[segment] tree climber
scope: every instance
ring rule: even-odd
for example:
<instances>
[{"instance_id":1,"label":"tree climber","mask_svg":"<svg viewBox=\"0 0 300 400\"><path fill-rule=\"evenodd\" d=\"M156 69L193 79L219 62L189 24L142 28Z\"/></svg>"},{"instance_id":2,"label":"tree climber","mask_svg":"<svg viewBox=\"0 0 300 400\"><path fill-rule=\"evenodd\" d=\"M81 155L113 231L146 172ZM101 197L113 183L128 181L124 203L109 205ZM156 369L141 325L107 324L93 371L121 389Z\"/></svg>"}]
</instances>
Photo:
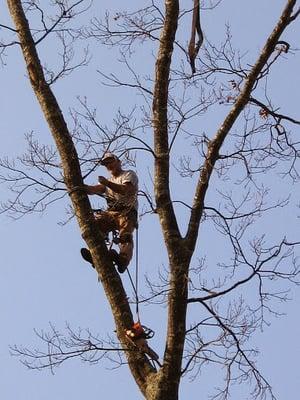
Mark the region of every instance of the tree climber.
<instances>
[{"instance_id":1,"label":"tree climber","mask_svg":"<svg viewBox=\"0 0 300 400\"><path fill-rule=\"evenodd\" d=\"M107 179L103 176L98 177L99 184L91 186L85 184L83 188L88 195L104 195L107 201L108 208L104 211L97 211L94 215L100 231L106 236L113 231L119 231L119 253L113 249L109 250L110 256L112 260L116 265L119 273L125 272L131 260L133 253L133 237L132 233L137 226L137 217L138 203L137 199L138 185L138 178L135 172L131 170L123 170L119 159L115 154L106 152L99 163L106 167L111 176ZM81 254L84 259L92 264L92 259L90 251L85 248L81 248Z\"/></svg>"}]
</instances>

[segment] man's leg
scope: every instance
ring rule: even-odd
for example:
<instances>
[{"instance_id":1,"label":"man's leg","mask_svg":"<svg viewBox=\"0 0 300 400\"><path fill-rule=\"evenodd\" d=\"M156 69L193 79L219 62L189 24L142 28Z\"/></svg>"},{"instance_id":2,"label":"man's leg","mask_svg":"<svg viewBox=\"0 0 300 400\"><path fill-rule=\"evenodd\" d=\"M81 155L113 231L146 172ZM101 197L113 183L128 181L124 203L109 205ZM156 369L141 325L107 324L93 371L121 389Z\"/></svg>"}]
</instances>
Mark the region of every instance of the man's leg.
<instances>
[{"instance_id":1,"label":"man's leg","mask_svg":"<svg viewBox=\"0 0 300 400\"><path fill-rule=\"evenodd\" d=\"M131 260L133 255L133 248L134 246L133 241L133 237L132 233L126 232L121 234L120 235L120 245L119 243L120 255L121 255L126 259L128 260L128 265Z\"/></svg>"},{"instance_id":2,"label":"man's leg","mask_svg":"<svg viewBox=\"0 0 300 400\"><path fill-rule=\"evenodd\" d=\"M95 213L95 219L99 229L105 238L108 234L108 233L114 230L118 229L117 223L116 223L114 214L116 213L112 211L102 211Z\"/></svg>"},{"instance_id":3,"label":"man's leg","mask_svg":"<svg viewBox=\"0 0 300 400\"><path fill-rule=\"evenodd\" d=\"M115 220L109 211L101 211L103 212L98 212L94 214L96 222L99 228L99 229L104 236L105 237L109 232L114 230L118 228L117 227ZM94 267L91 254L88 248L81 248L80 252L84 260L88 262Z\"/></svg>"},{"instance_id":4,"label":"man's leg","mask_svg":"<svg viewBox=\"0 0 300 400\"><path fill-rule=\"evenodd\" d=\"M118 268L119 273L124 273L132 258L133 252L133 238L132 233L135 229L136 223L135 219L129 214L123 214L119 213L116 217L118 223L119 237L120 242L119 245L120 253L119 251L119 255L115 250L111 250L111 256Z\"/></svg>"}]
</instances>

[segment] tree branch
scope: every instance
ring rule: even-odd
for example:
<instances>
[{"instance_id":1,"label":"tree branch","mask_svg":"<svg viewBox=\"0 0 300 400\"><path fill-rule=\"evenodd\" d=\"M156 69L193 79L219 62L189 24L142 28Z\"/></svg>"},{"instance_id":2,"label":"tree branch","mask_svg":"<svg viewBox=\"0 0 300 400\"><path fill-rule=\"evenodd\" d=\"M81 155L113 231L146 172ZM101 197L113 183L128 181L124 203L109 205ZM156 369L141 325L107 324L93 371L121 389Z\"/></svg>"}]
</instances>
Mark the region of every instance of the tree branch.
<instances>
[{"instance_id":1,"label":"tree branch","mask_svg":"<svg viewBox=\"0 0 300 400\"><path fill-rule=\"evenodd\" d=\"M195 248L200 222L203 212L205 196L207 192L211 176L213 172L216 163L219 157L219 152L230 130L244 108L249 101L252 89L255 85L260 74L274 50L278 42L281 35L290 22L290 17L297 0L289 0L276 26L267 40L265 45L257 61L249 73L245 81L244 86L241 90L231 110L219 128L214 138L209 142L205 161L201 171L198 183L196 188L193 205L193 209L191 213L185 240L188 247L192 250Z\"/></svg>"},{"instance_id":2,"label":"tree branch","mask_svg":"<svg viewBox=\"0 0 300 400\"><path fill-rule=\"evenodd\" d=\"M133 319L126 295L119 275L113 266L108 254L104 239L99 234L99 230L95 221L93 215L87 195L82 191L71 191L75 187L81 187L83 183L77 153L63 116L56 99L45 79L42 68L22 5L20 0L7 0L8 7L15 24L19 37L31 84L42 109L57 146L61 159L65 183L70 194L75 213L84 238L91 252L95 266L111 306L115 320L118 336L122 342L126 343L125 329L130 329L133 323ZM147 377L155 372L153 367L147 358L135 355L131 351L126 353L130 367L138 385L144 394Z\"/></svg>"}]
</instances>

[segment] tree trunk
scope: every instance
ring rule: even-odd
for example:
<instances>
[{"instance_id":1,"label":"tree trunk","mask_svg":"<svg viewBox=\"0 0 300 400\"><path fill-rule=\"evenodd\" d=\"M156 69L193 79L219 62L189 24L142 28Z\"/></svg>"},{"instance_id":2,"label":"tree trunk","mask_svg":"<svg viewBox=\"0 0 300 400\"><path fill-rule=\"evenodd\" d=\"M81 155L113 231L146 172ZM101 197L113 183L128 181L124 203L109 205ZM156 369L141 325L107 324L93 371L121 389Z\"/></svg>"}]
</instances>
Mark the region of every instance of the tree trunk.
<instances>
[{"instance_id":1,"label":"tree trunk","mask_svg":"<svg viewBox=\"0 0 300 400\"><path fill-rule=\"evenodd\" d=\"M110 304L115 322L118 336L124 347L129 348L124 332L133 325L133 319L126 293L119 275L109 259L107 249L103 238L95 222L89 201L86 193L78 189L83 183L78 156L66 123L56 99L45 79L43 71L24 11L20 0L7 0L8 7L15 24L31 84L35 94L38 100L55 142L61 158L65 183L71 197L73 208L84 238L91 252L94 264ZM131 371L141 391L145 396L147 384L147 378L155 373L155 369L144 355L135 351L128 351L126 354Z\"/></svg>"}]
</instances>

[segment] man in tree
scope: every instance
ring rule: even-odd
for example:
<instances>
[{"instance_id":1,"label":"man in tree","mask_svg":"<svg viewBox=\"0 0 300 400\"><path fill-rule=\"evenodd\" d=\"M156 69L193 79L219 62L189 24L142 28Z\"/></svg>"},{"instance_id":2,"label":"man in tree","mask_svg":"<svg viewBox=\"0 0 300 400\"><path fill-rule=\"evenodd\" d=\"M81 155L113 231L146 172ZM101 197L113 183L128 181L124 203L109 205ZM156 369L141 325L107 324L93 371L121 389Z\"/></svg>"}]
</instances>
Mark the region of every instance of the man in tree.
<instances>
[{"instance_id":1,"label":"man in tree","mask_svg":"<svg viewBox=\"0 0 300 400\"><path fill-rule=\"evenodd\" d=\"M299 284L300 263L294 248L300 244L296 229L288 234L285 226L275 234L266 224L278 220L277 215L281 208L289 206L289 197L283 198L277 185L282 183L282 176L299 182L299 133L290 126L298 127L300 120L278 112L279 108L268 95L267 79L277 63L277 73L283 67L282 55L286 63L289 37L293 48L296 36L287 31L300 15L299 0L282 0L285 5L255 61L252 50L243 57L232 47L230 30L217 29L221 36L216 46L208 40L200 57L196 57L193 79L184 67L186 39L183 34L183 17L188 14L185 3L178 0L142 2L139 10L108 14L102 21L95 18L90 28L84 29L84 39L99 40L102 46L119 46L122 66L126 65L131 75L102 74L111 86L134 88L145 103L135 106L129 115L118 113L116 130L105 129L95 119L95 113L84 101L80 103L85 110L74 114L75 130L71 132L51 86L59 78L69 74L72 65L66 32L68 27L72 46L75 32L82 38L75 22L84 1L51 1L51 7L56 3L55 18L42 9L42 2L6 0L15 26L11 27L0 21L1 32L7 30L8 44L0 38L0 61L4 50L18 45L22 51L29 79L54 139L58 151L39 144L29 136L30 154L20 159L23 169L4 159L1 166L8 173L0 175L0 183L5 179L15 195L6 206L6 211L26 214L46 207L69 192L72 207L88 249L82 249L83 256L94 265L111 309L120 346L111 339L111 351L124 353L134 379L146 400L179 400L181 377L190 374L195 378L212 365L218 366L217 377L223 373L223 385L218 384L213 399L228 400L233 386L248 382L250 392L243 397L255 399L275 399L272 386L260 372L254 361L257 351L247 342L259 327L263 329L271 316L278 315L275 302L288 299L284 283ZM83 184L81 159L87 160L99 152L99 143L110 144L117 143L120 150L128 147L149 152L153 166L153 200L150 207L159 220L164 246L169 258L158 283L149 281L150 295L144 297L146 302L167 304L163 357L160 369L154 368L150 360L129 341L134 323L128 297L118 273L112 267L100 229L104 235L112 229L110 224L120 228L122 239L120 254L112 252L120 272L125 271L132 256L132 226L125 228L113 214L123 218L136 209L137 178L114 181L123 173L119 159L113 154L106 154L101 161L113 176L108 180L100 176L99 185L89 186ZM15 354L25 357L25 365L32 369L53 368L77 355L85 361L99 362L109 351L97 337L89 334L87 339L69 330L69 342L53 328L51 333L38 335L46 346L45 352L15 348ZM41 62L46 46L38 46L42 41L50 39L56 33L62 42L62 71L53 72ZM106 194L113 198L108 210L94 217L86 194ZM154 62L135 63L131 58L143 45L149 40L149 54L156 54L154 71L144 71L144 65L151 68ZM182 195L174 168L183 176L191 176L190 191ZM28 173L29 166L43 173L49 182ZM215 233L214 240L201 241L211 231ZM206 1L212 9L224 2ZM185 213L178 212L176 204L185 205ZM84 163L85 174L95 165ZM223 250L216 257L214 242ZM205 383L202 378L200 391L205 394ZM273 190L265 187L265 179L271 184ZM117 363L124 365L123 359L118 354ZM287 77L290 73L281 73L280 80ZM212 27L212 35L216 33L216 23ZM132 200L128 203L120 200L128 197ZM279 81L275 72L273 83ZM225 116L224 105L230 109ZM192 146L188 152L185 142ZM265 24L273 23L266 17ZM253 31L248 39L253 42ZM95 131L97 140L90 136ZM125 207L114 208L119 203ZM215 113L220 105L220 114Z\"/></svg>"},{"instance_id":2,"label":"man in tree","mask_svg":"<svg viewBox=\"0 0 300 400\"><path fill-rule=\"evenodd\" d=\"M84 190L90 195L98 194L99 195L104 195L107 201L108 207L106 211L95 212L95 218L104 237L110 232L115 230L119 231L119 243L120 253L113 249L110 250L110 255L113 261L117 266L119 273L124 273L131 260L133 252L133 239L132 234L137 225L137 212L138 204L137 200L138 184L138 178L135 172L131 170L123 170L119 159L114 153L106 152L100 162L100 164L106 167L111 176L108 180L103 176L98 177L99 184L95 185L84 185ZM92 259L90 251L86 248L81 248L81 254L84 259L92 264Z\"/></svg>"}]
</instances>

